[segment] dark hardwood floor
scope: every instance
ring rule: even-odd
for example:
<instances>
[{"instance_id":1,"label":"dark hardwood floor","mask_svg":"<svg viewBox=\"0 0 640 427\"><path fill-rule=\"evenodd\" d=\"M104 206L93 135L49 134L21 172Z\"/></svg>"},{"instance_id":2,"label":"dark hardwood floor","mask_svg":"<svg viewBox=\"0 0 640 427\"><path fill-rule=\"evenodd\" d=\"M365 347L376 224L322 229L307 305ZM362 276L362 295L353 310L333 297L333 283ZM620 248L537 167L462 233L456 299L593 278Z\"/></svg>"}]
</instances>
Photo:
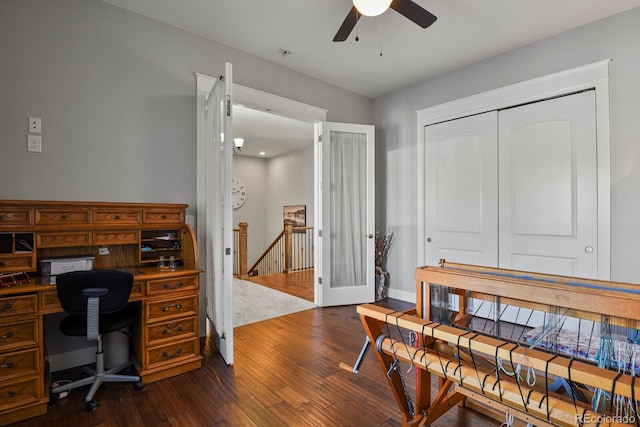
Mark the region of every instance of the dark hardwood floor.
<instances>
[{"instance_id":1,"label":"dark hardwood floor","mask_svg":"<svg viewBox=\"0 0 640 427\"><path fill-rule=\"evenodd\" d=\"M202 369L146 385L141 391L136 392L132 385L106 384L97 392L98 407L95 412L86 412L84 408L84 389L75 390L67 397L51 404L48 414L15 424L22 427L34 426L247 426L400 426L400 413L392 397L384 376L372 352L368 355L357 376L338 368L339 362L353 364L363 343L364 333L353 305L329 308L317 308L235 328L235 365L230 367L226 365L209 340L203 339L202 353L204 357ZM456 407L431 425L436 426L495 426L500 424L469 409ZM398 310L408 308L407 303L387 299L384 304ZM413 372L407 373L407 366L403 366L408 388L413 392Z\"/></svg>"},{"instance_id":2,"label":"dark hardwood floor","mask_svg":"<svg viewBox=\"0 0 640 427\"><path fill-rule=\"evenodd\" d=\"M252 282L313 302L314 300L314 269L295 272L253 276L246 279Z\"/></svg>"}]
</instances>

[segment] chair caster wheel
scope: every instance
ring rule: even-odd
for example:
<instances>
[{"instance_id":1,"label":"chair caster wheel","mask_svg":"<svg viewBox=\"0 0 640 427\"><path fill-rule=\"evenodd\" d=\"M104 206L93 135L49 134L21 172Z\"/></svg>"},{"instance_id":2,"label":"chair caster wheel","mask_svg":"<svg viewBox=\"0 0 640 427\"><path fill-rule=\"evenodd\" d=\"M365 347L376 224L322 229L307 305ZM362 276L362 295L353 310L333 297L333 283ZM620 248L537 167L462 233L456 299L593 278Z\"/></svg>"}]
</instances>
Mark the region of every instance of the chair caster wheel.
<instances>
[{"instance_id":1,"label":"chair caster wheel","mask_svg":"<svg viewBox=\"0 0 640 427\"><path fill-rule=\"evenodd\" d=\"M94 400L88 402L86 402L85 407L85 408L88 412L92 412L95 411L98 405L98 402Z\"/></svg>"},{"instance_id":2,"label":"chair caster wheel","mask_svg":"<svg viewBox=\"0 0 640 427\"><path fill-rule=\"evenodd\" d=\"M135 391L141 391L144 386L143 382L141 381L139 381L134 383L134 387Z\"/></svg>"}]
</instances>

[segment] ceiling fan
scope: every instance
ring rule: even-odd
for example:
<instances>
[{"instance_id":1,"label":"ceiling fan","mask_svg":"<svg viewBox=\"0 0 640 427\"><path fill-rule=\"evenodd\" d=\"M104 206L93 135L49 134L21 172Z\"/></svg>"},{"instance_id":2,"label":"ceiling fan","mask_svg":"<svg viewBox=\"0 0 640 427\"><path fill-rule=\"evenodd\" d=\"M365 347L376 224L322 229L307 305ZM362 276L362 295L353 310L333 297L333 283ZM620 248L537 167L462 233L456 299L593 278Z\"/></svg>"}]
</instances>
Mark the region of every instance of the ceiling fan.
<instances>
[{"instance_id":1,"label":"ceiling fan","mask_svg":"<svg viewBox=\"0 0 640 427\"><path fill-rule=\"evenodd\" d=\"M391 8L423 28L427 28L436 21L437 17L426 10L411 0L353 0L353 5L347 16L333 39L334 42L338 42L345 41L355 26L361 15L370 16L376 16L381 14Z\"/></svg>"}]
</instances>

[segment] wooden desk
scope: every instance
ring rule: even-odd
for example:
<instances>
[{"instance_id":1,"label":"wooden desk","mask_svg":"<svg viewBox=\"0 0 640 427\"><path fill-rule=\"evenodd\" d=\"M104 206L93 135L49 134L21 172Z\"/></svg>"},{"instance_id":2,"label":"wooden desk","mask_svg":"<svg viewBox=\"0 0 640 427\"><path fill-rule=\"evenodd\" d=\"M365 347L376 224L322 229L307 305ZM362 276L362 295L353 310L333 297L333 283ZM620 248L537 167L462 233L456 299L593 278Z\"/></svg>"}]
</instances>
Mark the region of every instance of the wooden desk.
<instances>
[{"instance_id":1,"label":"wooden desk","mask_svg":"<svg viewBox=\"0 0 640 427\"><path fill-rule=\"evenodd\" d=\"M56 290L47 277L37 275L38 259L75 254L96 256L94 269L125 269L134 273L134 282L130 300L140 307L133 331L132 361L145 384L200 368L201 360L199 345L199 270L197 266L197 248L192 228L184 223L185 205L112 203L46 202L30 201L0 201L0 272L26 271L33 275L29 283L0 289L0 426L45 413L49 397L48 368L45 363L43 328L43 317L48 314L62 312ZM181 265L175 271L159 270L157 266L159 254L175 256ZM108 248L109 255L100 255L99 248ZM31 245L32 251L25 250Z\"/></svg>"}]
</instances>

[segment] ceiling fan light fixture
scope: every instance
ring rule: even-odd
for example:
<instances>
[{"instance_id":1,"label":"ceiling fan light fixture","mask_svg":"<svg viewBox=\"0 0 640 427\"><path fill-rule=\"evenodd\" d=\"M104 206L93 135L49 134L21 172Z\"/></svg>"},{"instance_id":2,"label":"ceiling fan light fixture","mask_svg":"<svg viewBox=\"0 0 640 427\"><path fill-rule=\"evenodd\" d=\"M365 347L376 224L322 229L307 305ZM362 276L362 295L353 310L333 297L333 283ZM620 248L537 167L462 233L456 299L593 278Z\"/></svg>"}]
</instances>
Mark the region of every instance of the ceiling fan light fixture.
<instances>
[{"instance_id":1,"label":"ceiling fan light fixture","mask_svg":"<svg viewBox=\"0 0 640 427\"><path fill-rule=\"evenodd\" d=\"M377 16L381 14L387 10L392 2L392 0L353 0L354 5L360 14L367 16Z\"/></svg>"}]
</instances>

